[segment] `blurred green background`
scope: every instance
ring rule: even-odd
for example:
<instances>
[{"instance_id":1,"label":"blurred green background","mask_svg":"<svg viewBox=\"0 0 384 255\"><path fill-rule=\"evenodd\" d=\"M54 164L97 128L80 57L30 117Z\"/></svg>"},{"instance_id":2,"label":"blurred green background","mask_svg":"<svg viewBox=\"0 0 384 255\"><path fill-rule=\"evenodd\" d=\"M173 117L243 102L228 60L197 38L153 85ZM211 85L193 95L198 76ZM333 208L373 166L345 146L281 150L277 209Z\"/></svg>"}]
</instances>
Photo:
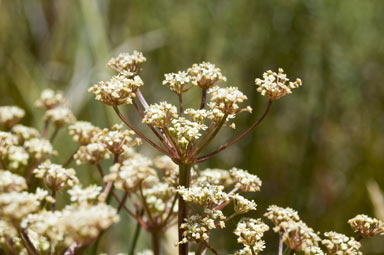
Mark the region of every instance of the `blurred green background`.
<instances>
[{"instance_id":1,"label":"blurred green background","mask_svg":"<svg viewBox=\"0 0 384 255\"><path fill-rule=\"evenodd\" d=\"M215 1L199 0L194 1L148 0L125 1L93 0L0 0L0 105L17 105L27 109L27 116L23 123L40 127L42 113L32 106L43 88L59 89L65 92L78 119L87 120L105 128L117 121L112 112L96 101L87 91L88 87L112 74L106 67L107 60L121 52L130 52L135 49L143 51L148 60L143 67L142 77L145 82L143 93L150 102L175 99L161 83L164 73L183 70L200 61L210 61L221 67L228 80L227 85L237 86L248 95L254 113L238 116L236 131L227 130L215 141L217 147L251 124L263 110L267 100L256 92L254 79L261 76L265 70L283 67L290 78L302 77L304 86L274 104L268 117L260 127L245 139L200 167L228 168L235 166L249 170L263 179L263 189L253 197L258 204L258 210L251 216L260 217L269 204L292 207L298 210L302 218L308 225L321 232L332 230L353 234L345 221L359 213L384 218L384 200L382 191L384 187L384 114L384 1L338 0L264 0ZM123 215L123 224L117 226L105 236L100 250L114 252L128 250L134 225ZM225 235L220 234L211 241L224 255L238 248L232 230L236 220L229 224ZM77 147L63 131L55 144L60 152L57 161L62 161ZM362 242L364 254L384 254L383 237ZM277 236L270 233L266 236L267 246L266 255L277 249ZM79 173L87 183L94 181L88 177L93 170L80 168ZM199 93L196 89L185 99L190 103L198 101ZM146 235L142 233L139 247L144 248L150 245ZM149 156L155 152L144 144L142 151ZM138 116L128 110L133 120Z\"/></svg>"}]
</instances>

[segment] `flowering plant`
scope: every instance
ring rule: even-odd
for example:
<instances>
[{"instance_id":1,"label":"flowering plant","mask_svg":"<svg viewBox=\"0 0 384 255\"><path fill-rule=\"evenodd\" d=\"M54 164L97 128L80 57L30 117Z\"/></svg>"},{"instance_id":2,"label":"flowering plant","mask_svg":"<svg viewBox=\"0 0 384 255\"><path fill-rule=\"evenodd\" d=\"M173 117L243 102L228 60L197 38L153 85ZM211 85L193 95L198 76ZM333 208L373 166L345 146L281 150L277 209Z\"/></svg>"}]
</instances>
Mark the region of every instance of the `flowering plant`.
<instances>
[{"instance_id":1,"label":"flowering plant","mask_svg":"<svg viewBox=\"0 0 384 255\"><path fill-rule=\"evenodd\" d=\"M236 87L223 87L226 78L218 67L210 63L195 64L187 70L165 75L163 83L178 97L178 106L164 102L149 104L139 89L145 84L139 75L142 65L146 60L143 54L136 51L132 54L121 54L108 62L108 66L119 72L108 81L100 82L89 89L97 100L113 108L122 123L113 125L110 129L101 129L86 121L76 121L62 93L49 90L43 92L35 106L45 109L43 130L39 132L33 128L17 124L26 112L15 106L0 107L0 125L4 131L0 132L0 198L0 251L9 254L81 254L92 246L97 248L98 241L111 225L119 222L119 212L125 212L138 222L130 254L135 254L135 245L140 228L151 234L153 244L151 254L160 254L163 250L161 246L161 234L176 224L178 228L178 247L180 255L186 255L190 250L189 243L196 244L195 254L219 253L210 242L212 230L225 228L226 222L236 216L256 210L256 202L245 198L246 193L259 191L263 182L256 176L236 167L229 170L215 169L198 170L198 165L234 144L249 133L262 122L274 101L288 94L302 85L301 80L289 81L283 70L265 72L262 79L255 79L257 91L268 99L264 112L252 125L237 137L213 151L205 153L208 146L219 134L224 127L235 128L234 119L242 112L252 113L252 107L243 106L248 97ZM327 232L324 239L300 219L297 212L290 208L284 208L273 205L269 207L264 216L274 224L273 231L279 235L278 255L283 254L284 244L290 254L361 254L359 239L384 234L384 222L360 214L347 222L358 235L357 239L333 232ZM260 219L242 217L234 231L238 242L244 246L234 254L260 254L266 246L262 235L271 228ZM80 146L64 164L52 163L51 158L57 154L52 145L58 132L67 125L69 133ZM74 160L78 165L86 164L95 166L103 182L103 186L91 185L84 188L73 169L68 167ZM119 109L126 105L133 105L142 121L153 133L154 139L143 134ZM183 93L194 88L201 90L201 97L194 108L186 108L183 102ZM135 150L143 142L147 143L163 155L153 159L146 157ZM64 189L70 196L70 203L63 208L57 208L56 198ZM110 158L114 159L107 173L101 163ZM224 215L223 208L233 205L232 214ZM118 202L117 209L110 205L112 198ZM47 140L51 125L54 129Z\"/></svg>"}]
</instances>

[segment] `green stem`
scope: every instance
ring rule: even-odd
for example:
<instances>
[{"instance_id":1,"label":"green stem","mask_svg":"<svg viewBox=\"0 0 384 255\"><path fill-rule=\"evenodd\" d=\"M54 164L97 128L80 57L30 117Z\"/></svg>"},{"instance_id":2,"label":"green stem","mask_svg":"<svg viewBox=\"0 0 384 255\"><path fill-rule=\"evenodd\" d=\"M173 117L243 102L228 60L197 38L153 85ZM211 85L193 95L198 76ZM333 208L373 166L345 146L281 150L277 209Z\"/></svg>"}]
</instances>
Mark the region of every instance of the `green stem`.
<instances>
[{"instance_id":1,"label":"green stem","mask_svg":"<svg viewBox=\"0 0 384 255\"><path fill-rule=\"evenodd\" d=\"M179 198L178 223L178 229L179 251L179 255L187 255L188 253L188 243L181 243L184 237L184 231L181 227L188 215L187 208L187 204L179 194ZM191 164L180 164L179 167L179 185L186 188L189 188L190 180Z\"/></svg>"},{"instance_id":2,"label":"green stem","mask_svg":"<svg viewBox=\"0 0 384 255\"><path fill-rule=\"evenodd\" d=\"M134 236L131 247L129 253L129 255L134 255L135 249L137 244L138 238L140 234L141 230L141 226L139 222L137 222L134 234ZM145 211L141 210L140 215L142 216L144 212Z\"/></svg>"}]
</instances>

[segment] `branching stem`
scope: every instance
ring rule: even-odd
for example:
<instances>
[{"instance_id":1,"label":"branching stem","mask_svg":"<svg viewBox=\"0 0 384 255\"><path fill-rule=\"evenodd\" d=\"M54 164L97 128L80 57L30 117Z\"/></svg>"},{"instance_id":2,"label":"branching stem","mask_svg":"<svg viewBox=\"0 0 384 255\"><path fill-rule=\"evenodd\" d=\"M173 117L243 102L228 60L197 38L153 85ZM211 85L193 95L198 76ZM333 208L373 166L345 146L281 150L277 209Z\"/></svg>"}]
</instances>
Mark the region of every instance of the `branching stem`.
<instances>
[{"instance_id":1,"label":"branching stem","mask_svg":"<svg viewBox=\"0 0 384 255\"><path fill-rule=\"evenodd\" d=\"M131 129L141 138L144 140L159 151L160 152L172 158L174 157L170 154L170 153L166 151L151 140L134 127L133 125L129 123L127 119L122 115L117 106L113 106L113 108L121 120Z\"/></svg>"},{"instance_id":2,"label":"branching stem","mask_svg":"<svg viewBox=\"0 0 384 255\"><path fill-rule=\"evenodd\" d=\"M264 112L260 118L250 127L239 136L230 142L220 147L217 150L202 156L196 159L195 163L200 163L205 161L214 155L229 147L241 139L249 133L257 126L259 125L266 116L268 113L272 103L271 99L268 103L266 108Z\"/></svg>"}]
</instances>

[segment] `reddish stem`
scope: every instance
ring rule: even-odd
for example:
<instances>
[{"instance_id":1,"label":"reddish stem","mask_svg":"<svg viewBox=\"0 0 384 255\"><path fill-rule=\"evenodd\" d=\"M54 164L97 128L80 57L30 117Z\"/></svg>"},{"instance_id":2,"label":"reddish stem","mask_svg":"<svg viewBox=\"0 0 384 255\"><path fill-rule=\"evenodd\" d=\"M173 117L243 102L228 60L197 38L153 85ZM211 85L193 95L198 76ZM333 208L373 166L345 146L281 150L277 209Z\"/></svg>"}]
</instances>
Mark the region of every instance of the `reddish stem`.
<instances>
[{"instance_id":1,"label":"reddish stem","mask_svg":"<svg viewBox=\"0 0 384 255\"><path fill-rule=\"evenodd\" d=\"M117 106L113 106L113 108L121 120L130 128L134 131L137 135L148 143L155 148L160 152L170 157L171 158L173 158L173 155L172 155L156 144L148 138L138 130L132 125L130 124L126 118L122 115Z\"/></svg>"},{"instance_id":2,"label":"reddish stem","mask_svg":"<svg viewBox=\"0 0 384 255\"><path fill-rule=\"evenodd\" d=\"M269 111L272 102L271 99L268 103L266 108L262 116L250 127L239 136L230 142L220 147L217 150L202 156L196 159L195 163L200 163L205 161L214 155L229 147L241 139L254 129L255 127L259 125L266 116Z\"/></svg>"}]
</instances>

